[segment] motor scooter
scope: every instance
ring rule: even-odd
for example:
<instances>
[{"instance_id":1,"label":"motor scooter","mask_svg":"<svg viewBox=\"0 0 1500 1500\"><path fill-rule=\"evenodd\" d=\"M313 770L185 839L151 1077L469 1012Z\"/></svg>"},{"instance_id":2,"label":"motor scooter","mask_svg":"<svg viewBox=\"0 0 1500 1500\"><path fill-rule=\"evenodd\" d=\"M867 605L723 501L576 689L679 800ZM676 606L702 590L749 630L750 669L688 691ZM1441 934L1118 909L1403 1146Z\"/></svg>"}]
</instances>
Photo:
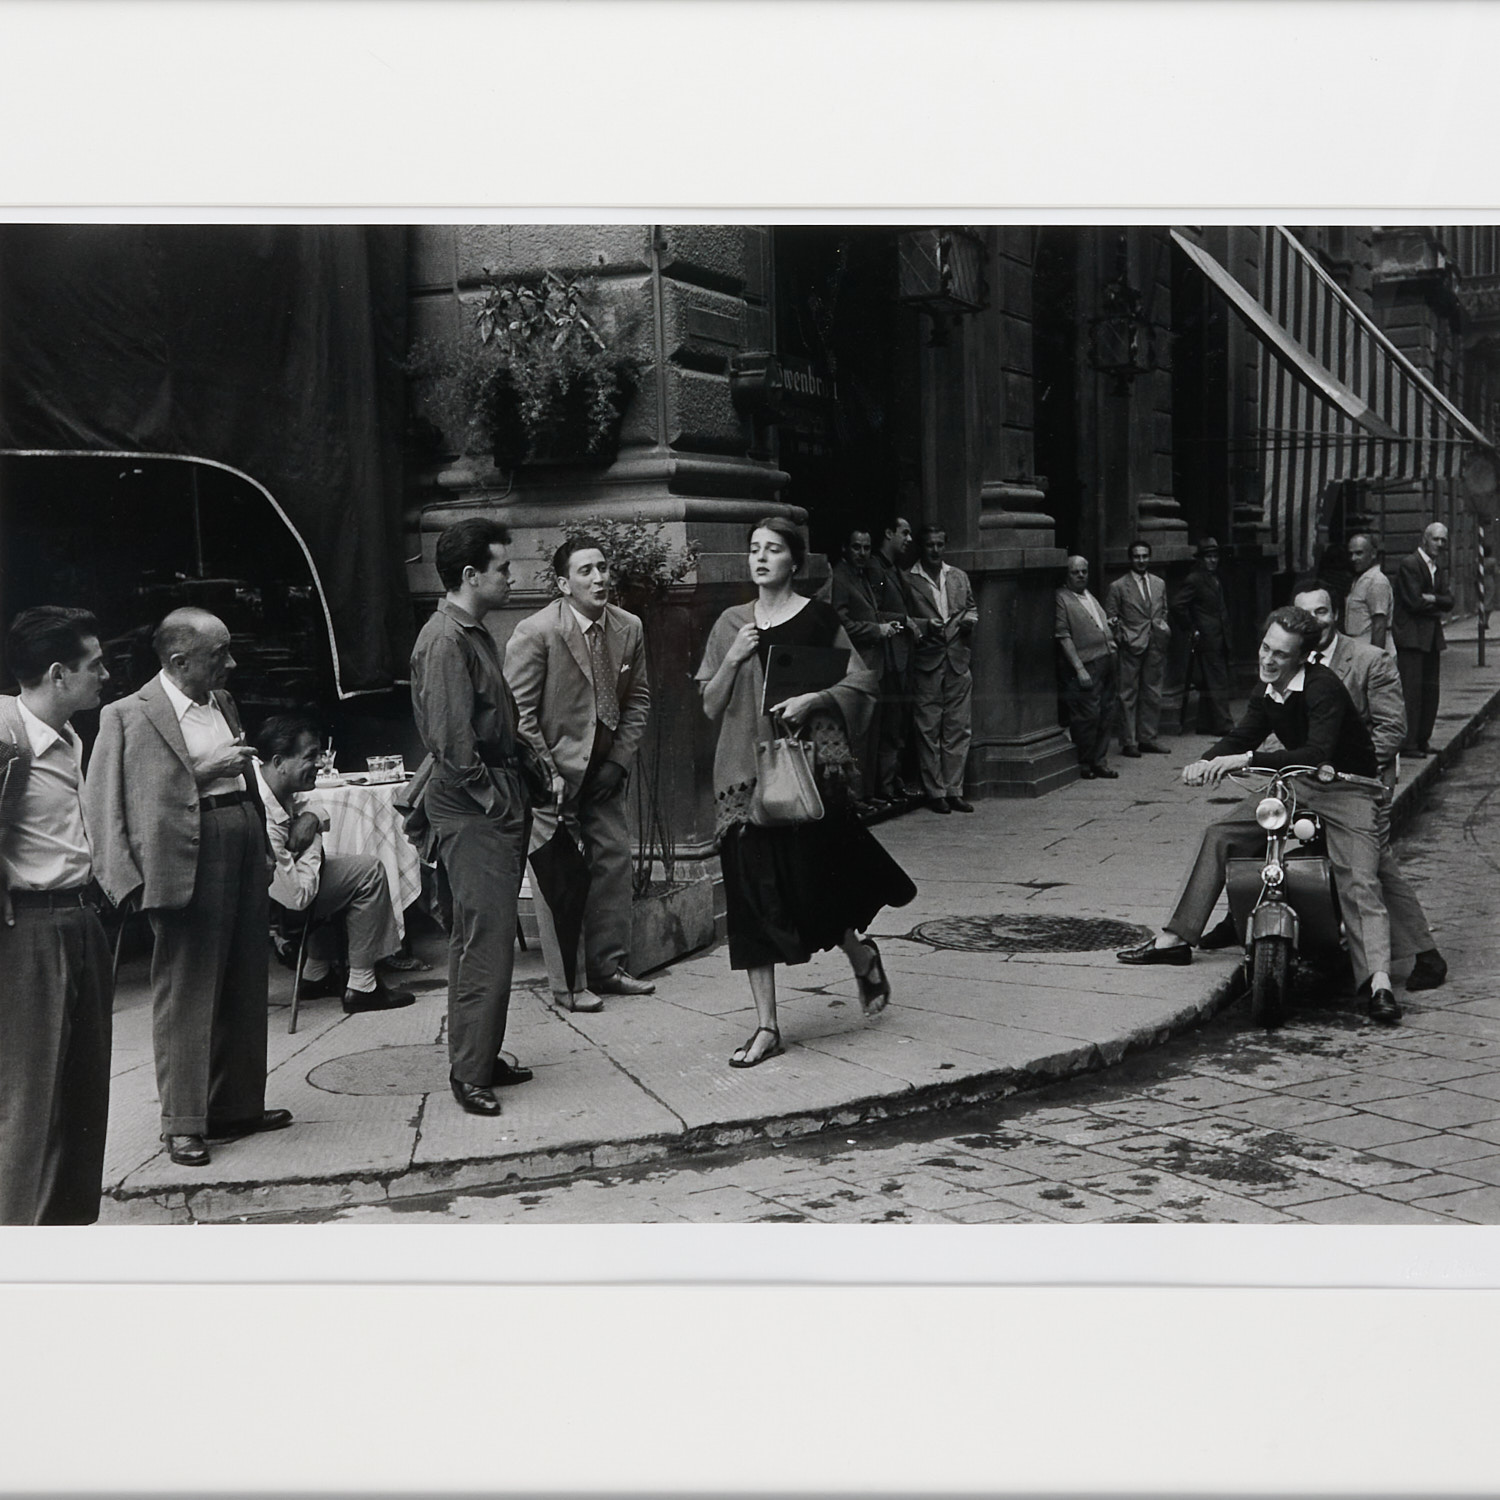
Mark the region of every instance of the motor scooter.
<instances>
[{"instance_id":1,"label":"motor scooter","mask_svg":"<svg viewBox=\"0 0 1500 1500\"><path fill-rule=\"evenodd\" d=\"M1298 797L1298 784L1311 780L1324 787L1340 781L1365 788L1375 795L1384 795L1383 783L1322 765L1275 769L1250 766L1228 776L1247 792L1260 794L1255 820L1267 834L1263 858L1231 857L1226 861L1226 887L1232 917L1246 949L1245 963L1252 1021L1270 1030L1285 1020L1298 958L1326 965L1346 964L1336 887L1321 817Z\"/></svg>"}]
</instances>

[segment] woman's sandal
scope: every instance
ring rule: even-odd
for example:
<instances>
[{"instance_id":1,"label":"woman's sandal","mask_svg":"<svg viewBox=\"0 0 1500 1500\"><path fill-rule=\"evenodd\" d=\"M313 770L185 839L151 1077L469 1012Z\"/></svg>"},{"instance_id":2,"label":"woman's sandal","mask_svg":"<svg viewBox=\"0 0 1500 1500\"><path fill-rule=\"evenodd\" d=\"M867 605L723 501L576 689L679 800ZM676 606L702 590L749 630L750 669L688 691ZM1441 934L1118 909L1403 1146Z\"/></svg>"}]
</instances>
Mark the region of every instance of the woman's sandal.
<instances>
[{"instance_id":1,"label":"woman's sandal","mask_svg":"<svg viewBox=\"0 0 1500 1500\"><path fill-rule=\"evenodd\" d=\"M748 1068L753 1067L766 1060L783 1054L784 1050L778 1028L758 1027L749 1039L736 1050L729 1060L729 1065L734 1068ZM771 1035L774 1043L752 1059L750 1054L760 1034Z\"/></svg>"},{"instance_id":2,"label":"woman's sandal","mask_svg":"<svg viewBox=\"0 0 1500 1500\"><path fill-rule=\"evenodd\" d=\"M863 975L855 974L862 1011L866 1017L874 1016L885 1008L891 998L891 986L878 947L873 939L866 937L861 941L870 949L872 956L871 963Z\"/></svg>"}]
</instances>

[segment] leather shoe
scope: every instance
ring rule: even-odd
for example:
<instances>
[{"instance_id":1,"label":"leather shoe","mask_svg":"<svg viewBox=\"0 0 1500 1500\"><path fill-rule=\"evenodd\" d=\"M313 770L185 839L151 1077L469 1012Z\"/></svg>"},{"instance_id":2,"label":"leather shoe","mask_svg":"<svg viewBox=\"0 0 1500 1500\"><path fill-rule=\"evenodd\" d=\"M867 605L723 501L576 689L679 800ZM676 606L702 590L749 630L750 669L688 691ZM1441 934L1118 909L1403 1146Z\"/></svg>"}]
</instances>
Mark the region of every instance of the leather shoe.
<instances>
[{"instance_id":1,"label":"leather shoe","mask_svg":"<svg viewBox=\"0 0 1500 1500\"><path fill-rule=\"evenodd\" d=\"M206 1135L215 1139L237 1139L248 1135L287 1128L293 1123L292 1113L285 1109L266 1109L260 1116L242 1120L219 1123L208 1121Z\"/></svg>"},{"instance_id":2,"label":"leather shoe","mask_svg":"<svg viewBox=\"0 0 1500 1500\"><path fill-rule=\"evenodd\" d=\"M1172 753L1167 747L1155 742L1143 742L1138 749L1144 754L1153 754L1168 755Z\"/></svg>"},{"instance_id":3,"label":"leather shoe","mask_svg":"<svg viewBox=\"0 0 1500 1500\"><path fill-rule=\"evenodd\" d=\"M1098 773L1090 766L1082 766L1080 769L1080 778L1086 780L1096 779Z\"/></svg>"},{"instance_id":4,"label":"leather shoe","mask_svg":"<svg viewBox=\"0 0 1500 1500\"><path fill-rule=\"evenodd\" d=\"M305 980L298 986L297 997L299 1001L342 996L345 988L345 978L343 972L336 967L330 967L328 973L318 980Z\"/></svg>"},{"instance_id":5,"label":"leather shoe","mask_svg":"<svg viewBox=\"0 0 1500 1500\"><path fill-rule=\"evenodd\" d=\"M518 1085L532 1080L534 1076L533 1070L510 1061L505 1055L501 1054L496 1057L491 1080L490 1088Z\"/></svg>"},{"instance_id":6,"label":"leather shoe","mask_svg":"<svg viewBox=\"0 0 1500 1500\"><path fill-rule=\"evenodd\" d=\"M1117 951L1116 957L1119 962L1132 965L1149 965L1158 964L1178 966L1188 966L1192 960L1192 949L1187 943L1181 943L1168 947L1157 947L1154 939L1148 939L1139 945Z\"/></svg>"},{"instance_id":7,"label":"leather shoe","mask_svg":"<svg viewBox=\"0 0 1500 1500\"><path fill-rule=\"evenodd\" d=\"M558 1008L580 1013L597 1013L604 1009L603 1001L598 996L586 991L553 992L553 1002Z\"/></svg>"},{"instance_id":8,"label":"leather shoe","mask_svg":"<svg viewBox=\"0 0 1500 1500\"><path fill-rule=\"evenodd\" d=\"M947 800L948 806L953 811L961 813L974 813L973 804L964 798L957 796L949 796Z\"/></svg>"},{"instance_id":9,"label":"leather shoe","mask_svg":"<svg viewBox=\"0 0 1500 1500\"><path fill-rule=\"evenodd\" d=\"M1437 988L1445 981L1448 967L1440 952L1434 948L1418 954L1406 986L1408 992Z\"/></svg>"},{"instance_id":10,"label":"leather shoe","mask_svg":"<svg viewBox=\"0 0 1500 1500\"><path fill-rule=\"evenodd\" d=\"M1402 755L1413 758L1427 758L1429 754L1429 750L1424 746L1405 746L1398 752Z\"/></svg>"},{"instance_id":11,"label":"leather shoe","mask_svg":"<svg viewBox=\"0 0 1500 1500\"><path fill-rule=\"evenodd\" d=\"M1096 777L1104 779L1118 779L1119 773L1111 767L1105 766L1097 766L1093 768Z\"/></svg>"},{"instance_id":12,"label":"leather shoe","mask_svg":"<svg viewBox=\"0 0 1500 1500\"><path fill-rule=\"evenodd\" d=\"M653 982L638 979L630 975L625 970L619 969L610 978L590 984L589 988L595 995L626 995L633 996L654 994L656 988Z\"/></svg>"},{"instance_id":13,"label":"leather shoe","mask_svg":"<svg viewBox=\"0 0 1500 1500\"><path fill-rule=\"evenodd\" d=\"M458 1082L450 1073L450 1085L454 1098L466 1112L483 1116L498 1116L501 1112L501 1106L489 1088Z\"/></svg>"},{"instance_id":14,"label":"leather shoe","mask_svg":"<svg viewBox=\"0 0 1500 1500\"><path fill-rule=\"evenodd\" d=\"M211 1158L202 1136L192 1134L164 1136L170 1159L173 1163L186 1166L206 1166L210 1164Z\"/></svg>"},{"instance_id":15,"label":"leather shoe","mask_svg":"<svg viewBox=\"0 0 1500 1500\"><path fill-rule=\"evenodd\" d=\"M1199 948L1207 950L1216 950L1238 945L1242 941L1232 915L1226 915L1220 922L1203 934L1198 943Z\"/></svg>"},{"instance_id":16,"label":"leather shoe","mask_svg":"<svg viewBox=\"0 0 1500 1500\"><path fill-rule=\"evenodd\" d=\"M951 813L951 809L946 798L936 797L926 798L926 806L930 812L946 815Z\"/></svg>"},{"instance_id":17,"label":"leather shoe","mask_svg":"<svg viewBox=\"0 0 1500 1500\"><path fill-rule=\"evenodd\" d=\"M1383 988L1374 989L1370 997L1368 1011L1370 1018L1377 1023L1385 1025L1397 1025L1401 1019L1402 1012L1391 989Z\"/></svg>"},{"instance_id":18,"label":"leather shoe","mask_svg":"<svg viewBox=\"0 0 1500 1500\"><path fill-rule=\"evenodd\" d=\"M1141 758L1141 749L1133 745L1123 746L1120 752L1123 757L1130 758Z\"/></svg>"},{"instance_id":19,"label":"leather shoe","mask_svg":"<svg viewBox=\"0 0 1500 1500\"><path fill-rule=\"evenodd\" d=\"M403 1008L414 1004L415 995L412 991L398 987L388 986L378 978L374 990L366 992L351 990L346 990L343 997L343 1011L348 1014Z\"/></svg>"}]
</instances>

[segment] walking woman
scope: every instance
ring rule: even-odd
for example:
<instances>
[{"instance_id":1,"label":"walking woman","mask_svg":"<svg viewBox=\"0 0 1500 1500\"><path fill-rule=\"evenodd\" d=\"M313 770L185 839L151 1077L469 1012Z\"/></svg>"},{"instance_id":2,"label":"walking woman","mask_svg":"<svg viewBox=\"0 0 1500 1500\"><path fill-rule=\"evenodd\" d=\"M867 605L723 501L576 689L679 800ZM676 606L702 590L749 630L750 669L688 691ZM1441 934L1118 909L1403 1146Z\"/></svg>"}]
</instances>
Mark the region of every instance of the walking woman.
<instances>
[{"instance_id":1,"label":"walking woman","mask_svg":"<svg viewBox=\"0 0 1500 1500\"><path fill-rule=\"evenodd\" d=\"M749 569L758 591L756 601L724 610L711 631L698 677L706 715L720 724L714 767L717 830L724 878L731 969L748 971L758 1028L730 1058L731 1067L748 1068L783 1052L776 1005L775 964L804 964L814 952L841 947L850 961L865 1015L874 1015L890 1000L891 987L874 940L859 936L883 907L906 905L916 893L911 880L853 813L857 764L850 748L869 718L878 681L852 649L844 679L827 690L788 698L774 716L814 742L823 819L767 828L749 822L756 777L755 743L772 738L779 726L760 712L766 663L772 646L850 647L850 642L832 606L794 593L793 580L805 560L805 542L791 522L775 517L760 521L749 532Z\"/></svg>"}]
</instances>

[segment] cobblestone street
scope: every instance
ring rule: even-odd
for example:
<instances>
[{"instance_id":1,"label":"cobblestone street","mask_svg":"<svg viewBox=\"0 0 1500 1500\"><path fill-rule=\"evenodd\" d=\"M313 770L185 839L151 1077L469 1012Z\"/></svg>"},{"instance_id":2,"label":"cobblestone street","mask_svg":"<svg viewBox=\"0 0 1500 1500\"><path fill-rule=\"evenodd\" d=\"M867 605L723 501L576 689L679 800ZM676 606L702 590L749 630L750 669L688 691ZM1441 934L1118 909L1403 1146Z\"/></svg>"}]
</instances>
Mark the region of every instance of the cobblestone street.
<instances>
[{"instance_id":1,"label":"cobblestone street","mask_svg":"<svg viewBox=\"0 0 1500 1500\"><path fill-rule=\"evenodd\" d=\"M1409 998L1401 1027L1376 1029L1344 999L1308 995L1285 1028L1269 1034L1251 1028L1240 1003L1207 1026L1109 1070L983 1108L702 1159L687 1166L583 1177L560 1185L412 1200L398 1207L359 1207L316 1217L358 1222L1175 1222L1375 1224L1500 1223L1500 941L1492 898L1500 859L1500 740L1488 729L1439 783L1400 848L1451 967L1445 986Z\"/></svg>"}]
</instances>

